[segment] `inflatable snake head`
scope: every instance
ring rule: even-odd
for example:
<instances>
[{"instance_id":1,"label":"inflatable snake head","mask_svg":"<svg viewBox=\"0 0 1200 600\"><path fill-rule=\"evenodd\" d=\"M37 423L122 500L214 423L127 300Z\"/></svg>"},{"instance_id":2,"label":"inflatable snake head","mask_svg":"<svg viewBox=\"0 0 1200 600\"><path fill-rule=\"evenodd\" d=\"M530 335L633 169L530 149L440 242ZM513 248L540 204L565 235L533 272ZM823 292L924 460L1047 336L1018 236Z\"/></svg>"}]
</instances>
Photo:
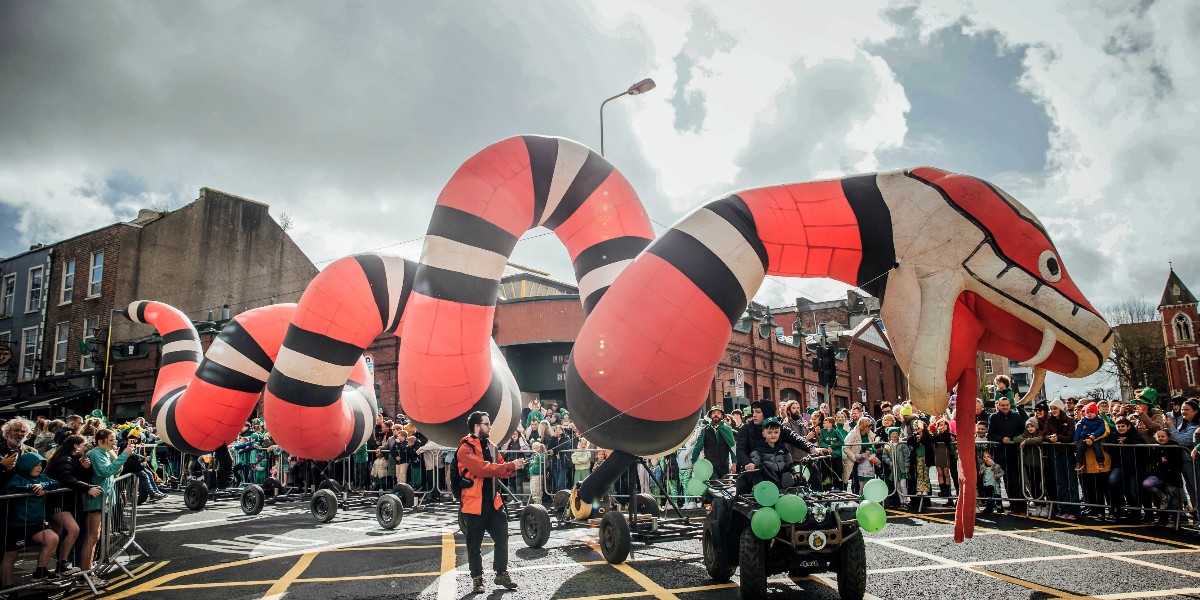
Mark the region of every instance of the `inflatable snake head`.
<instances>
[{"instance_id":1,"label":"inflatable snake head","mask_svg":"<svg viewBox=\"0 0 1200 600\"><path fill-rule=\"evenodd\" d=\"M909 377L911 400L924 412L937 415L947 407L948 392L974 364L976 349L1010 358L1035 369L1034 383L1022 402L1034 397L1043 384L1046 370L1070 377L1084 377L1098 370L1112 348L1112 330L1075 285L1041 222L1025 207L997 187L978 179L925 167L879 175L879 189L890 210L898 266L889 275L881 311L899 363Z\"/></svg>"}]
</instances>

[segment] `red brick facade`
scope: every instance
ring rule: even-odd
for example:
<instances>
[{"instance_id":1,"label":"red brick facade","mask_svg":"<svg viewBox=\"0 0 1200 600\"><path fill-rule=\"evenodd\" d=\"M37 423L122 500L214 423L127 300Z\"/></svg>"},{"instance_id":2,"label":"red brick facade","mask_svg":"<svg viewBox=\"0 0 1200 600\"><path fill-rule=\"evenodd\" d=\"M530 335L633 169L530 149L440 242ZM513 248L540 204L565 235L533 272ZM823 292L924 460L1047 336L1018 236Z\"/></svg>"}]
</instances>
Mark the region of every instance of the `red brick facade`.
<instances>
[{"instance_id":1,"label":"red brick facade","mask_svg":"<svg viewBox=\"0 0 1200 600\"><path fill-rule=\"evenodd\" d=\"M547 296L503 302L497 305L493 336L499 346L536 342L559 341L575 341L584 321L582 305L577 295L565 296Z\"/></svg>"},{"instance_id":2,"label":"red brick facade","mask_svg":"<svg viewBox=\"0 0 1200 600\"><path fill-rule=\"evenodd\" d=\"M1196 327L1200 322L1196 304L1178 305L1160 307L1164 339L1166 345L1165 360L1170 394L1174 396L1181 395L1191 397L1200 396L1200 347L1197 343Z\"/></svg>"}]
</instances>

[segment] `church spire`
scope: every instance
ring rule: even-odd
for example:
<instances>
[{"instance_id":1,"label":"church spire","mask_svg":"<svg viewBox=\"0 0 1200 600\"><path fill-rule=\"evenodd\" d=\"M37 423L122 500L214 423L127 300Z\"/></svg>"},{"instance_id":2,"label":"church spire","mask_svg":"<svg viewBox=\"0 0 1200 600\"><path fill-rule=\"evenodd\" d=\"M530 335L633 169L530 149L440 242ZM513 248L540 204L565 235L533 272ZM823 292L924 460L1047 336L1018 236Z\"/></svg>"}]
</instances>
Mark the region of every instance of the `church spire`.
<instances>
[{"instance_id":1,"label":"church spire","mask_svg":"<svg viewBox=\"0 0 1200 600\"><path fill-rule=\"evenodd\" d=\"M1197 304L1197 299L1176 274L1172 267L1170 271L1164 292L1158 308L1176 305Z\"/></svg>"}]
</instances>

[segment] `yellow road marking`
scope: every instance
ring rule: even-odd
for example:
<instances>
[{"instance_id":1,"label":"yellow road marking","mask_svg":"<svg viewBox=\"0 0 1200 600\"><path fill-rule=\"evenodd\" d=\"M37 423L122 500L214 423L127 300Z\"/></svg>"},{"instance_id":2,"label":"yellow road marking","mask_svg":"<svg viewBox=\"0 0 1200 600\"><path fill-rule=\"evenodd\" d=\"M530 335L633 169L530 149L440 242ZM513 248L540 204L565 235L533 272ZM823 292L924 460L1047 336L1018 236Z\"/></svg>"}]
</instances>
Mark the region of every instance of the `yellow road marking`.
<instances>
[{"instance_id":1,"label":"yellow road marking","mask_svg":"<svg viewBox=\"0 0 1200 600\"><path fill-rule=\"evenodd\" d=\"M264 596L268 598L282 595L289 587L310 565L317 556L316 552L310 552L302 555L289 571L288 571L268 589Z\"/></svg>"},{"instance_id":2,"label":"yellow road marking","mask_svg":"<svg viewBox=\"0 0 1200 600\"><path fill-rule=\"evenodd\" d=\"M100 593L103 594L115 589L122 587L136 580L138 576L152 572L166 565L169 561L164 561L160 563L150 562L144 563L131 570L132 578L127 577L124 573L109 580L109 585L104 588L99 588ZM86 589L68 597L68 600L75 600L92 596L90 588Z\"/></svg>"},{"instance_id":3,"label":"yellow road marking","mask_svg":"<svg viewBox=\"0 0 1200 600\"><path fill-rule=\"evenodd\" d=\"M1022 579L978 567L971 567L970 570L1010 583L1029 589L1042 592L1050 595L1055 598L1072 598L1078 600L1097 600L1091 596L1077 596L1058 589L1048 587Z\"/></svg>"},{"instance_id":4,"label":"yellow road marking","mask_svg":"<svg viewBox=\"0 0 1200 600\"><path fill-rule=\"evenodd\" d=\"M438 582L438 600L454 600L456 596L456 545L454 541L454 535L446 532L442 537L440 571Z\"/></svg>"},{"instance_id":5,"label":"yellow road marking","mask_svg":"<svg viewBox=\"0 0 1200 600\"><path fill-rule=\"evenodd\" d=\"M643 588L647 592L640 595L652 595L661 600L679 600L679 598L668 590L664 588L644 574L627 564L622 563L611 565L617 570L628 577ZM597 543L593 541L586 542L595 552L600 553L600 549Z\"/></svg>"}]
</instances>

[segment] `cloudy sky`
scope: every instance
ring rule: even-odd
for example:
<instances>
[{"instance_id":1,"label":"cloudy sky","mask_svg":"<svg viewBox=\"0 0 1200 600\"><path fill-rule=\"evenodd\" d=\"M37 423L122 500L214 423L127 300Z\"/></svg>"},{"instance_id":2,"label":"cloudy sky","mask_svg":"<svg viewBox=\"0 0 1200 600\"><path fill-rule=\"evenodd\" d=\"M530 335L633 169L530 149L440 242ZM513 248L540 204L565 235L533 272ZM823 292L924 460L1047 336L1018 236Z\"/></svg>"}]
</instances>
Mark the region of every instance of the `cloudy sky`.
<instances>
[{"instance_id":1,"label":"cloudy sky","mask_svg":"<svg viewBox=\"0 0 1200 600\"><path fill-rule=\"evenodd\" d=\"M437 192L462 161L491 142L520 133L559 135L599 147L598 103L643 77L654 77L657 90L610 103L605 113L606 155L634 184L655 221L668 225L701 202L733 189L927 164L992 180L1029 206L1046 223L1079 287L1098 305L1139 294L1158 302L1169 260L1190 286L1200 292L1200 244L1195 241L1200 174L1200 4L1180 0L1065 2L1039 0L895 2L666 3L529 1L485 4L232 2L0 2L0 257L134 216L141 207L181 207L206 186L267 202L274 217L290 216L294 238L317 265L351 252L381 249L416 259ZM779 307L801 295L824 300L844 294L845 286L826 280L770 279L757 299ZM551 235L519 243L512 260L572 279L566 253Z\"/></svg>"}]
</instances>

